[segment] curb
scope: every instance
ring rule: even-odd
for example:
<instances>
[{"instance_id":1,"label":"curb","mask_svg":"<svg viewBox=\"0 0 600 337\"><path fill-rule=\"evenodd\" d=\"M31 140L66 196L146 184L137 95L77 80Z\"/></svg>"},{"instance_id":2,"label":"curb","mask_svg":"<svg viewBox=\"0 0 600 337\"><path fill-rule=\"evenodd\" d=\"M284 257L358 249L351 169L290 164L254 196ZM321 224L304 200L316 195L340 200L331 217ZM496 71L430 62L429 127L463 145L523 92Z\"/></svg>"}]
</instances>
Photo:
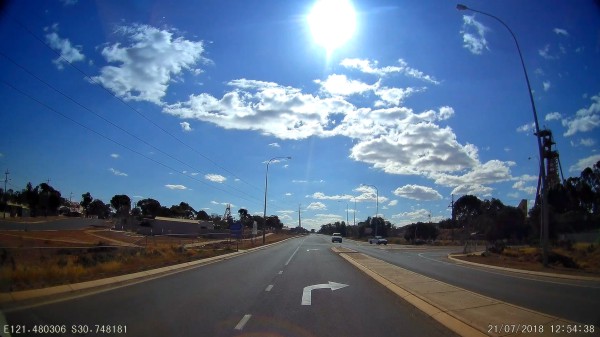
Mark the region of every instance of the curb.
<instances>
[{"instance_id":1,"label":"curb","mask_svg":"<svg viewBox=\"0 0 600 337\"><path fill-rule=\"evenodd\" d=\"M18 302L52 296L66 294L103 287L116 286L121 286L170 275L206 265L226 260L242 255L265 249L277 244L299 237L300 236L294 236L289 238L262 246L256 247L249 249L194 261L148 270L130 274L120 275L94 280L77 283L61 285L44 288L2 293L0 293L0 306L10 304L14 304Z\"/></svg>"},{"instance_id":2,"label":"curb","mask_svg":"<svg viewBox=\"0 0 600 337\"><path fill-rule=\"evenodd\" d=\"M489 336L472 326L453 316L415 295L390 281L384 277L362 265L346 255L351 252L339 252L338 254L351 264L387 288L395 294L442 325L461 336L483 337Z\"/></svg>"},{"instance_id":3,"label":"curb","mask_svg":"<svg viewBox=\"0 0 600 337\"><path fill-rule=\"evenodd\" d=\"M498 266L490 265L457 259L456 257L461 256L466 256L470 254L448 254L448 258L453 261L457 263L461 263L480 267L511 272L516 273L539 276L558 278L575 280L588 281L596 281L600 282L600 277L586 276L582 276L563 274L534 271L533 271L503 267Z\"/></svg>"}]
</instances>

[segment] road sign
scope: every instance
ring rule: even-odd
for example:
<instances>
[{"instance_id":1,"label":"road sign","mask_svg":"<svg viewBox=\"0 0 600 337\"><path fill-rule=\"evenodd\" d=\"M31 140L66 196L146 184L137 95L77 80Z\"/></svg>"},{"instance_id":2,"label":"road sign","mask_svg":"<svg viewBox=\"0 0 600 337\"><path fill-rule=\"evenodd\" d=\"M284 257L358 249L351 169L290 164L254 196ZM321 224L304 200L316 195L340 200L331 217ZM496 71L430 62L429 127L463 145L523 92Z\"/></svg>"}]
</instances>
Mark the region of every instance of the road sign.
<instances>
[{"instance_id":1,"label":"road sign","mask_svg":"<svg viewBox=\"0 0 600 337\"><path fill-rule=\"evenodd\" d=\"M317 289L326 289L328 288L332 290L332 291L340 289L348 286L349 285L329 281L327 284L320 284L304 287L303 292L301 305L311 305L311 298L312 290Z\"/></svg>"},{"instance_id":2,"label":"road sign","mask_svg":"<svg viewBox=\"0 0 600 337\"><path fill-rule=\"evenodd\" d=\"M242 238L243 226L241 222L235 222L230 225L230 235L238 239L240 239Z\"/></svg>"}]
</instances>

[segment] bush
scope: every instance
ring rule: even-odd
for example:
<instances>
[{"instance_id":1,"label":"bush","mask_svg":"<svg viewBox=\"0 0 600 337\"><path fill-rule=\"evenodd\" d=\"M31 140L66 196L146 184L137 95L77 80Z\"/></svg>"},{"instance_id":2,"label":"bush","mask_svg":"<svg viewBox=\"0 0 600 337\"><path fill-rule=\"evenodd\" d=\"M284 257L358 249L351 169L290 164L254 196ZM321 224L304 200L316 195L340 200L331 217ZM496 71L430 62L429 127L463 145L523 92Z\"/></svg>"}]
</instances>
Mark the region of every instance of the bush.
<instances>
[{"instance_id":1,"label":"bush","mask_svg":"<svg viewBox=\"0 0 600 337\"><path fill-rule=\"evenodd\" d=\"M504 251L506 247L506 244L502 241L495 241L489 248L488 246L488 251L494 253L498 254L502 254Z\"/></svg>"}]
</instances>

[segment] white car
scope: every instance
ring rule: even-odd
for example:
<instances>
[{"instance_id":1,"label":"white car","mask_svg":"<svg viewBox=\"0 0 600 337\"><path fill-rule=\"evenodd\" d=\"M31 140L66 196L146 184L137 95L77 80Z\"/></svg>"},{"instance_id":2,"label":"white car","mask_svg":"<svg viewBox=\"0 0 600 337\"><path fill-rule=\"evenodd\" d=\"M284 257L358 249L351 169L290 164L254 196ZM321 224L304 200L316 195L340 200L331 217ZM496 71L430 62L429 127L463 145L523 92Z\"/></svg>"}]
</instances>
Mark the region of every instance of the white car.
<instances>
[{"instance_id":1,"label":"white car","mask_svg":"<svg viewBox=\"0 0 600 337\"><path fill-rule=\"evenodd\" d=\"M382 244L387 245L388 242L387 239L384 238L380 236L376 236L374 237L369 239L369 244L373 244L374 243L378 245Z\"/></svg>"},{"instance_id":2,"label":"white car","mask_svg":"<svg viewBox=\"0 0 600 337\"><path fill-rule=\"evenodd\" d=\"M332 240L332 243L337 242L342 243L342 237L341 233L333 233L331 240Z\"/></svg>"}]
</instances>

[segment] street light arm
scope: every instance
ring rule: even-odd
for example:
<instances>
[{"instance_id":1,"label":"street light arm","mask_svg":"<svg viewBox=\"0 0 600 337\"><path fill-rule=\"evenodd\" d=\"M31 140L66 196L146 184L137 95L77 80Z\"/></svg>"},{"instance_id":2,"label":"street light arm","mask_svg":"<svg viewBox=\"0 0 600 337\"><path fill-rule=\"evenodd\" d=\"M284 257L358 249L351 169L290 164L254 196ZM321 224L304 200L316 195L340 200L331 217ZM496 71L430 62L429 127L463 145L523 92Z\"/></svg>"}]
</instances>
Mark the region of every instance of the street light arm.
<instances>
[{"instance_id":1,"label":"street light arm","mask_svg":"<svg viewBox=\"0 0 600 337\"><path fill-rule=\"evenodd\" d=\"M530 83L521 50L515 35L508 25L504 23L501 19L491 14L470 8L462 4L457 4L456 8L459 10L469 10L493 18L502 24L509 32L513 38L518 52L525 77L528 89L529 96L534 118L535 128L540 161L540 178L542 185L542 199L541 206L542 230L544 234L543 247L543 262L544 266L548 266L548 219L549 217L547 203L548 195L548 189L546 177L546 172L544 160L544 149L543 149L537 113Z\"/></svg>"}]
</instances>

